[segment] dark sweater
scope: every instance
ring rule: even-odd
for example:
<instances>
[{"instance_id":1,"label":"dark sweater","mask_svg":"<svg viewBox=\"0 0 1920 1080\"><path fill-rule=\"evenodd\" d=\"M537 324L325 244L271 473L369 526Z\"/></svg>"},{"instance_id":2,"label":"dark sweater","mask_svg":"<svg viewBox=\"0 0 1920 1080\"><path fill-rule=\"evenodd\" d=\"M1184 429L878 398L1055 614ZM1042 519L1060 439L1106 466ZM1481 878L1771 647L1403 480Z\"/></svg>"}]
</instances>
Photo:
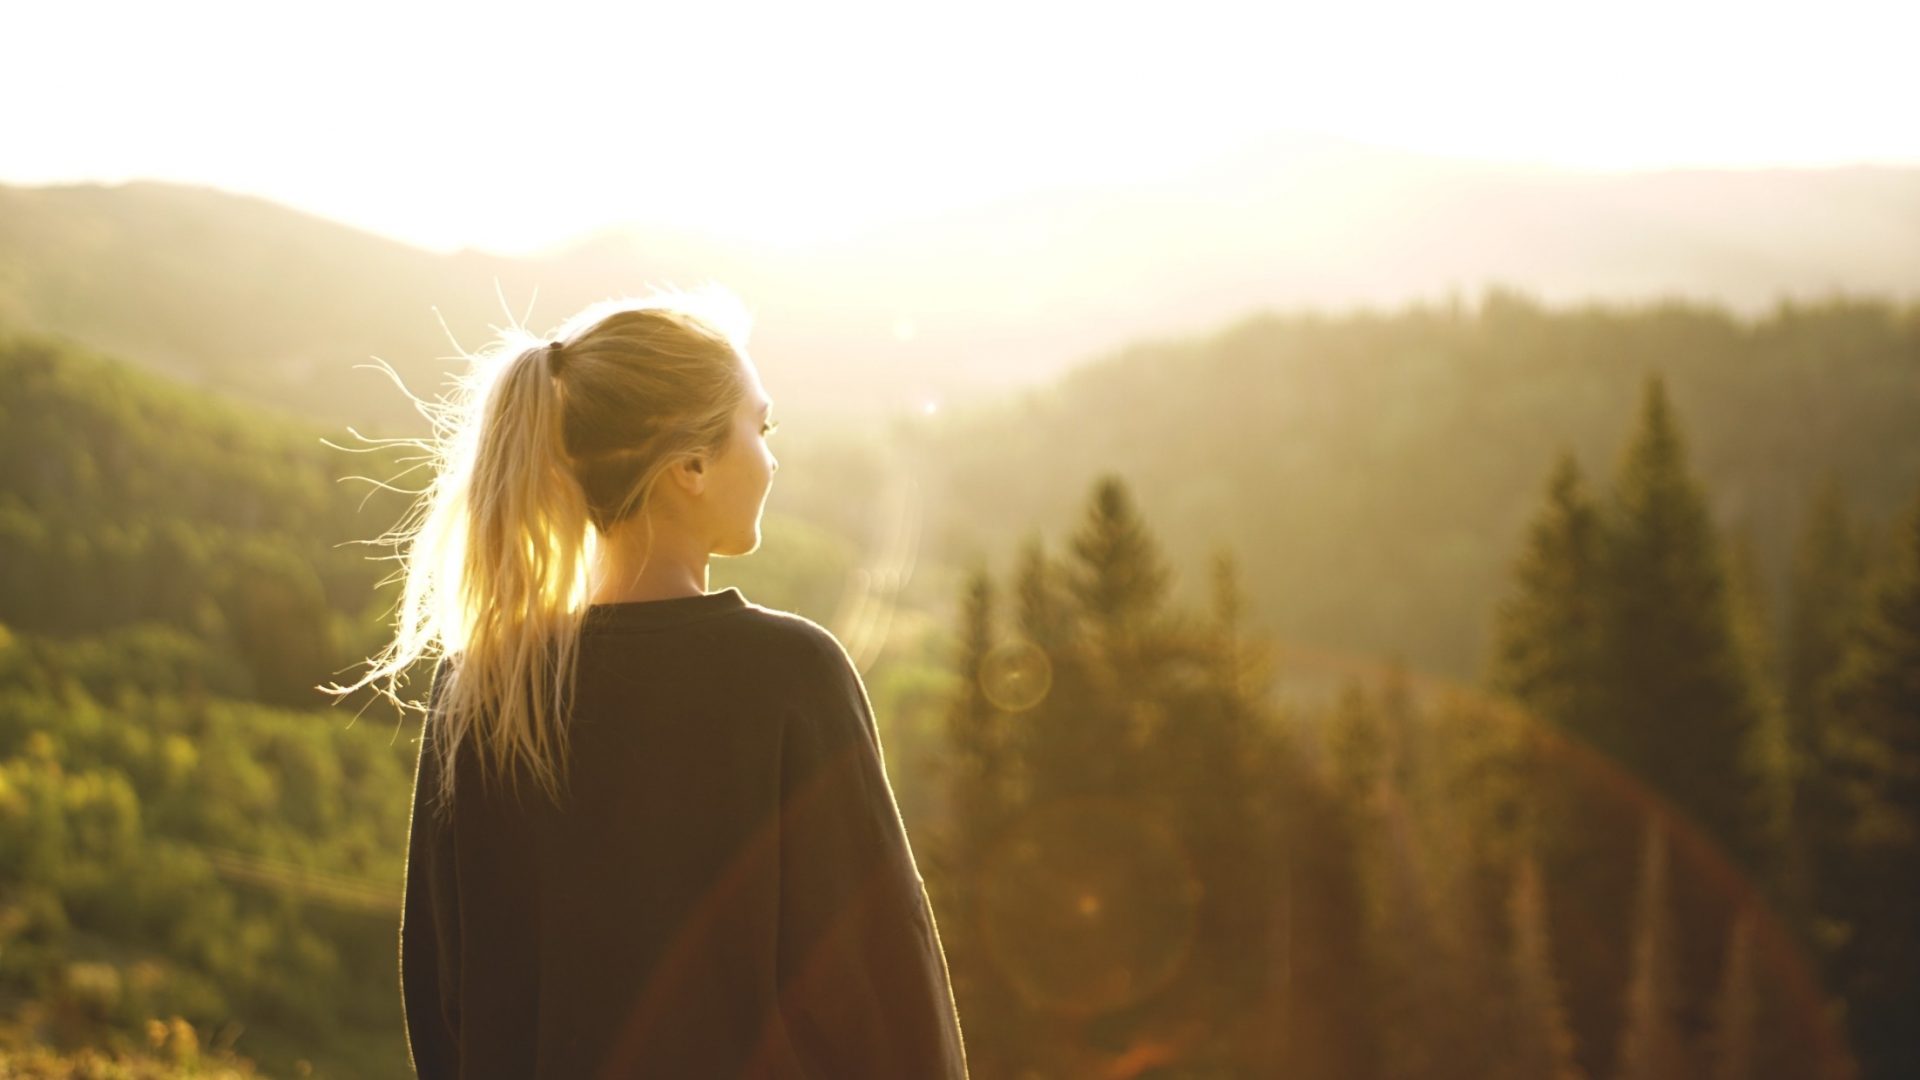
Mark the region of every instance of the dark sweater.
<instances>
[{"instance_id":1,"label":"dark sweater","mask_svg":"<svg viewBox=\"0 0 1920 1080\"><path fill-rule=\"evenodd\" d=\"M835 637L811 620L754 605L730 588L701 596L591 607L580 647L567 796L559 807L524 780L518 798L498 782L482 786L471 741L460 750L452 820L431 813L443 764L435 750L437 710L447 664L436 671L416 778L399 944L406 1031L420 1077L957 1078L967 1070L940 937L886 774L865 685Z\"/></svg>"}]
</instances>

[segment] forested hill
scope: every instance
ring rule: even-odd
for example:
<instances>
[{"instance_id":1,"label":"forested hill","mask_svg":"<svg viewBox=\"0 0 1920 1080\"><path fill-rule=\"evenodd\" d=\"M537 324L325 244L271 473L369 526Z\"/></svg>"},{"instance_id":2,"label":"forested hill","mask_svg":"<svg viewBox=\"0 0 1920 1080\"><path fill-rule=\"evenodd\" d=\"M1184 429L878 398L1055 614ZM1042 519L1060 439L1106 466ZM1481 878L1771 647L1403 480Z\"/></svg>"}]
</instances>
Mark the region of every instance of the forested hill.
<instances>
[{"instance_id":1,"label":"forested hill","mask_svg":"<svg viewBox=\"0 0 1920 1080\"><path fill-rule=\"evenodd\" d=\"M400 472L390 451L354 457L322 444L321 431L140 372L95 354L34 339L0 341L0 459L8 463L0 491L0 621L26 634L90 635L145 621L176 627L235 661L244 677L231 687L259 700L302 706L326 701L311 688L357 656L388 592L376 597L375 584L392 566L371 560L380 550L343 540L373 538L397 522L403 506L399 496L339 478L352 473L385 478Z\"/></svg>"},{"instance_id":2,"label":"forested hill","mask_svg":"<svg viewBox=\"0 0 1920 1080\"><path fill-rule=\"evenodd\" d=\"M165 183L0 188L0 323L69 338L192 382L229 389L336 429L345 423L379 435L419 431L420 421L375 373L354 370L374 355L391 362L419 394L437 391L456 347L478 348L509 315L495 289L538 330L599 297L714 279L738 291L757 312L756 352L787 413L856 418L978 399L1054 376L1083 359L1135 339L1198 331L1270 305L1396 304L1508 282L1550 298L1705 296L1751 313L1778 299L1841 292L1920 297L1920 171L1892 168L1590 175L1492 167L1327 143L1265 148L1151 186L1054 190L889 225L807 247L779 248L657 228L615 227L543 258L429 253L259 199Z\"/></svg>"},{"instance_id":3,"label":"forested hill","mask_svg":"<svg viewBox=\"0 0 1920 1080\"><path fill-rule=\"evenodd\" d=\"M1865 519L1885 523L1905 505L1920 477L1920 307L1865 300L1786 306L1751 321L1714 307L1683 304L1547 308L1514 293L1493 292L1477 308L1416 306L1385 313L1261 315L1203 339L1139 345L1012 403L939 418L929 450L946 476L929 529L940 554L980 552L1010 566L1012 546L1033 531L1060 531L1091 478L1112 470L1129 480L1179 565L1198 568L1217 544L1241 553L1254 614L1290 642L1386 657L1461 678L1477 676L1495 600L1560 449L1571 450L1599 489L1610 485L1648 373L1664 374L1690 461L1728 541L1748 540L1776 601L1805 506L1830 476Z\"/></svg>"},{"instance_id":4,"label":"forested hill","mask_svg":"<svg viewBox=\"0 0 1920 1080\"><path fill-rule=\"evenodd\" d=\"M323 708L331 699L315 690L366 656L391 592L376 588L393 564L368 561L375 549L339 542L379 534L399 517L400 497L334 481L347 471L392 478L400 469L387 451L352 459L320 444L318 431L42 338L0 339L0 752L0 996L0 1070L64 1076L82 1057L41 1059L22 1047L146 1047L154 1020L169 1060L213 1068L230 1049L278 1075L393 1076L404 1070L392 952L414 742L389 709Z\"/></svg>"}]
</instances>

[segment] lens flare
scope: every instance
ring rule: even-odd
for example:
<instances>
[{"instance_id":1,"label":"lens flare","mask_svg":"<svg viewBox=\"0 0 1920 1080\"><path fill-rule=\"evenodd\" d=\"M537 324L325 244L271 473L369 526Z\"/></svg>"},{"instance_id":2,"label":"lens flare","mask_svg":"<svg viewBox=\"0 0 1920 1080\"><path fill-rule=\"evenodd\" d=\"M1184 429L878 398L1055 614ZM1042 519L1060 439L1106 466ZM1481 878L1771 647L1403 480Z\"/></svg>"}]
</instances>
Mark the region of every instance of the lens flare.
<instances>
[{"instance_id":1,"label":"lens flare","mask_svg":"<svg viewBox=\"0 0 1920 1080\"><path fill-rule=\"evenodd\" d=\"M1127 802L1118 799L1090 798L1045 804L1011 826L984 864L982 926L986 947L997 966L1030 1005L1070 1014L1089 1015L1124 1007L1161 988L1185 966L1191 951L1201 890L1188 855L1170 827Z\"/></svg>"},{"instance_id":2,"label":"lens flare","mask_svg":"<svg viewBox=\"0 0 1920 1080\"><path fill-rule=\"evenodd\" d=\"M1019 712L1033 708L1046 698L1052 686L1052 665L1045 651L1029 641L1017 640L1000 644L989 650L980 665L979 680L983 694L997 707L1008 712Z\"/></svg>"}]
</instances>

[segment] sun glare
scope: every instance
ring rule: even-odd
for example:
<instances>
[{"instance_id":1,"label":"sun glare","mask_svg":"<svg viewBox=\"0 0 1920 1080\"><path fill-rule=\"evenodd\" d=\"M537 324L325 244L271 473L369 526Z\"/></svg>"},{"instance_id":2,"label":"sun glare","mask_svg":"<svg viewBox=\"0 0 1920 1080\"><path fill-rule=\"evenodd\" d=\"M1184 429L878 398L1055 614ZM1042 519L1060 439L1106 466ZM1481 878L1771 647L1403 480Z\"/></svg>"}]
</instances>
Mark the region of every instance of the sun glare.
<instances>
[{"instance_id":1,"label":"sun glare","mask_svg":"<svg viewBox=\"0 0 1920 1080\"><path fill-rule=\"evenodd\" d=\"M987 0L964 13L867 2L715 9L704 5L612 7L557 1L535 19L478 9L460 14L346 0L300 22L296 48L228 49L236 34L264 41L288 32L281 9L231 2L195 3L193 21L168 8L127 5L102 37L95 5L37 5L22 13L13 39L36 42L0 71L0 96L45 103L12 117L0 183L166 178L259 195L431 248L531 253L621 221L718 235L751 246L831 245L865 229L1060 185L1151 183L1286 131L1432 153L1594 169L1920 161L1920 127L1904 121L1904 104L1920 98L1920 78L1902 50L1920 34L1920 10L1835 0L1816 22L1793 10L1628 0L1576 25L1557 9L1507 0L1436 6L1367 3L1303 10L1196 1L1171 28L1155 9L1040 7ZM76 42L105 79L68 78ZM188 24L224 26L221 35L183 35Z\"/></svg>"}]
</instances>

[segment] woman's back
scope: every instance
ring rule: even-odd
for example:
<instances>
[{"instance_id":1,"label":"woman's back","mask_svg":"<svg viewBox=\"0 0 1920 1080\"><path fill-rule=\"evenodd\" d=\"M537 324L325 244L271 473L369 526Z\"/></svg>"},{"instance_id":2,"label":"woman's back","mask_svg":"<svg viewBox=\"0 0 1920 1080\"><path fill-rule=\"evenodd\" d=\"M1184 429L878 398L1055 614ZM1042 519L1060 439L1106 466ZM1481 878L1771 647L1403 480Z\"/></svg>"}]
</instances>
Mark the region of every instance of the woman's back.
<instances>
[{"instance_id":1,"label":"woman's back","mask_svg":"<svg viewBox=\"0 0 1920 1080\"><path fill-rule=\"evenodd\" d=\"M408 1039L421 1076L713 1076L964 1077L961 1036L938 934L884 771L871 710L858 674L833 636L807 619L753 605L729 589L704 595L592 607L580 640L565 797L557 806L532 784L483 783L470 744L461 747L450 819L432 814L442 771L432 742L438 711L431 706L417 778L401 945ZM445 670L435 676L437 706Z\"/></svg>"}]
</instances>

